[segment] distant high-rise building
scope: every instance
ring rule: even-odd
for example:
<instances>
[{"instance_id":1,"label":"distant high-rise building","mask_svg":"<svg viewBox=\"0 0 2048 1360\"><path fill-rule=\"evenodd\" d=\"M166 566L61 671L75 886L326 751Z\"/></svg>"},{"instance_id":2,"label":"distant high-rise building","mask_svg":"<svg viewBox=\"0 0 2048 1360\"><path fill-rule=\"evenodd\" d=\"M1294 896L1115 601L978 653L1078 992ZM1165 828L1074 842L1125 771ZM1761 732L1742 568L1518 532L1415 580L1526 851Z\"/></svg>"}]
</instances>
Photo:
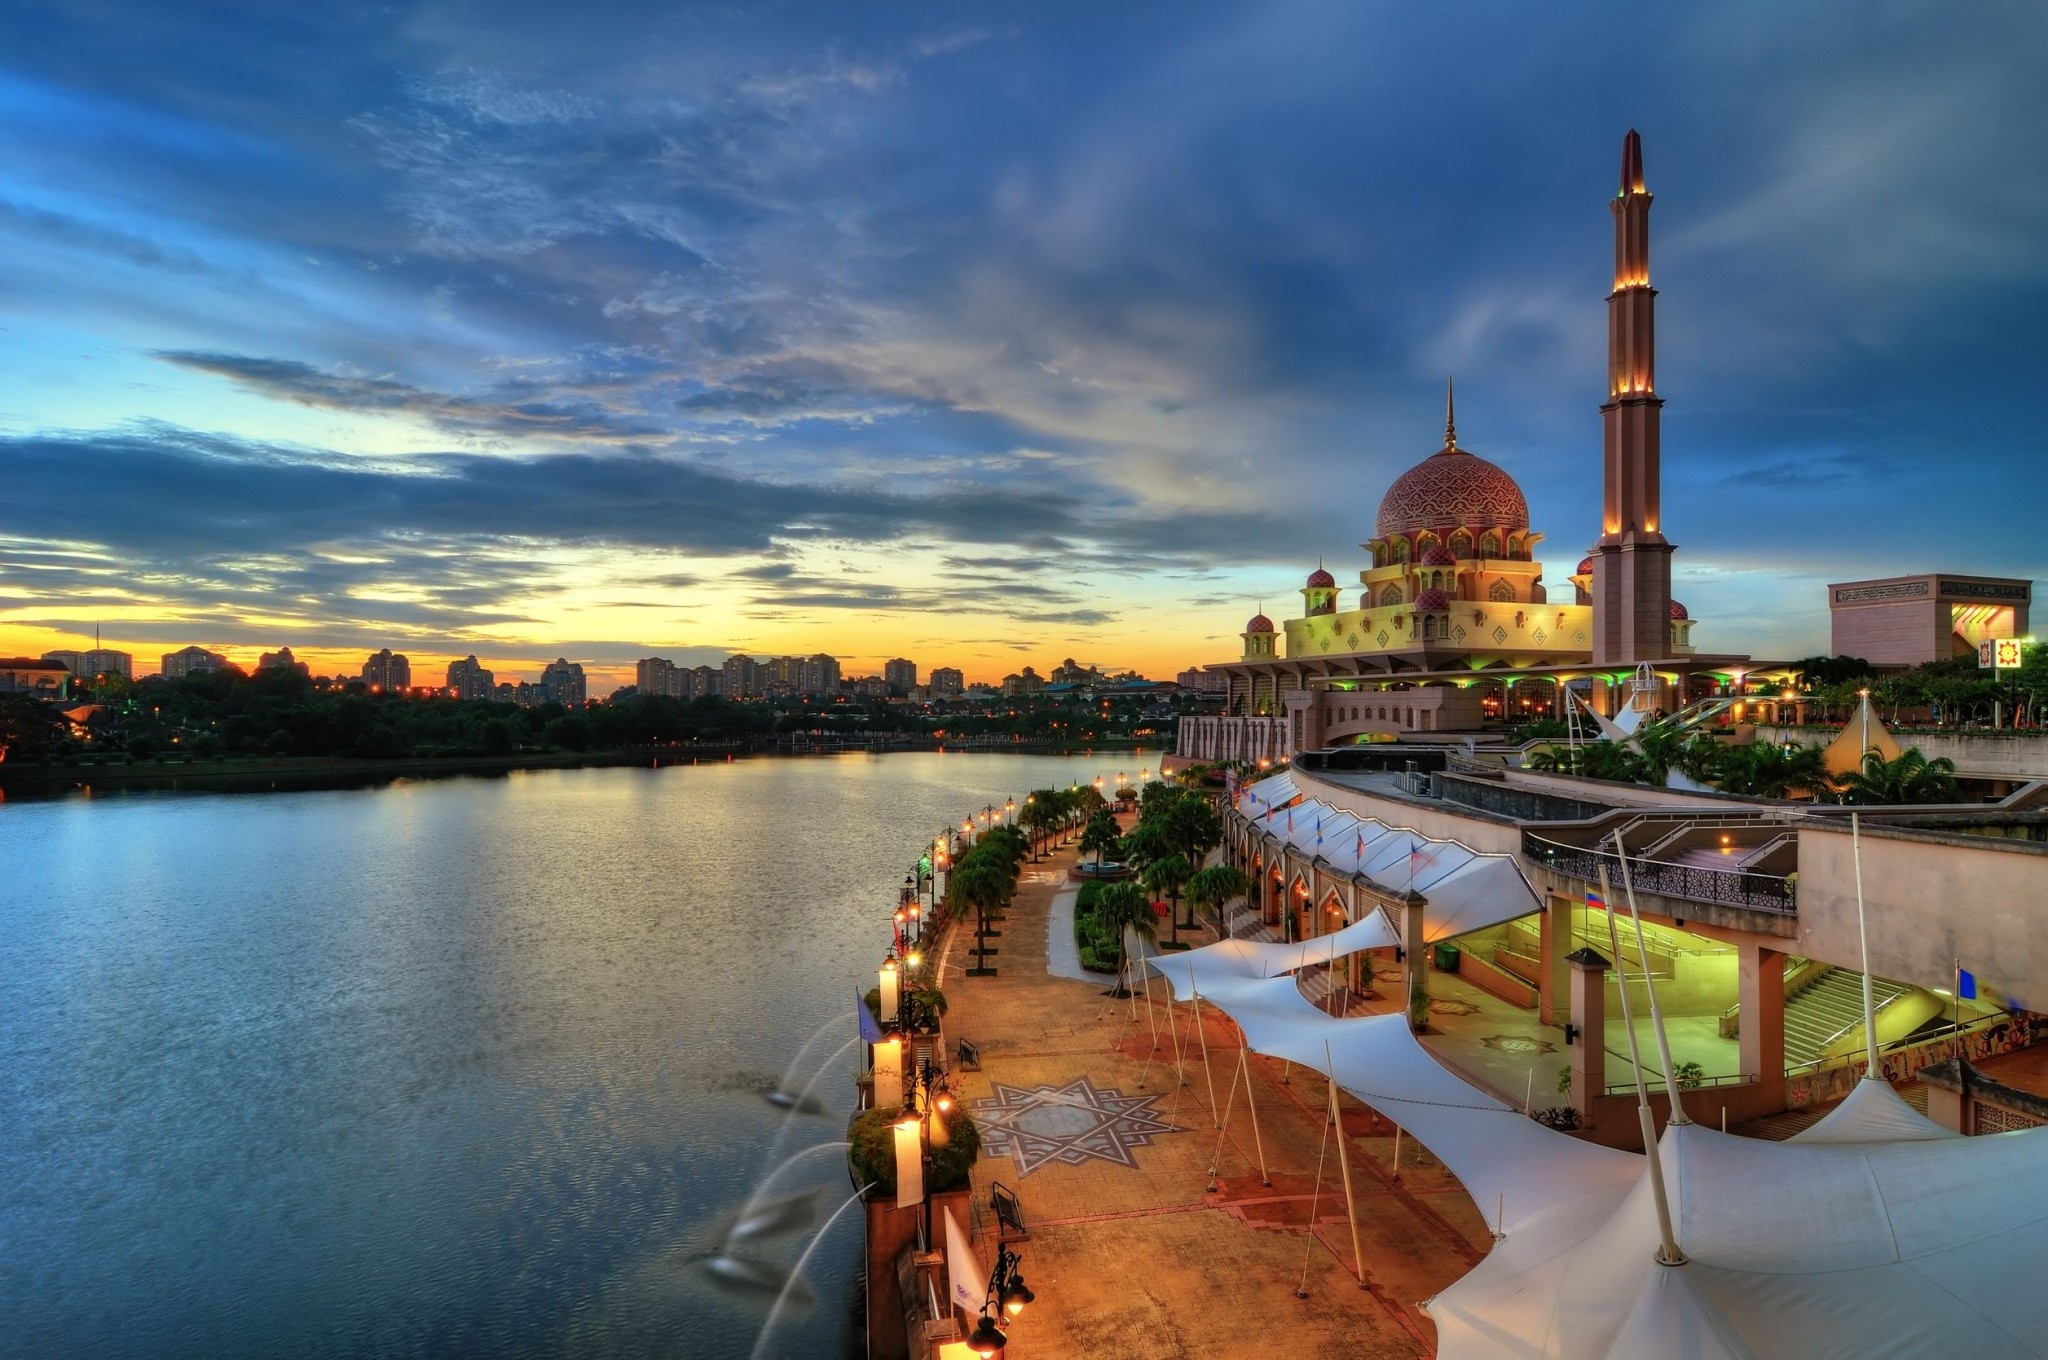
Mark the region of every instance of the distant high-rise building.
<instances>
[{"instance_id":1,"label":"distant high-rise building","mask_svg":"<svg viewBox=\"0 0 2048 1360\"><path fill-rule=\"evenodd\" d=\"M799 692L809 695L833 696L839 692L841 685L841 668L837 658L820 652L800 661L796 682Z\"/></svg>"},{"instance_id":2,"label":"distant high-rise building","mask_svg":"<svg viewBox=\"0 0 2048 1360\"><path fill-rule=\"evenodd\" d=\"M937 667L930 672L930 690L934 698L960 697L965 688L963 671L948 667Z\"/></svg>"},{"instance_id":3,"label":"distant high-rise building","mask_svg":"<svg viewBox=\"0 0 2048 1360\"><path fill-rule=\"evenodd\" d=\"M285 646L276 652L266 652L261 655L256 669L260 672L265 670L278 669L294 671L301 675L310 675L309 665L295 658L289 646Z\"/></svg>"},{"instance_id":4,"label":"distant high-rise building","mask_svg":"<svg viewBox=\"0 0 2048 1360\"><path fill-rule=\"evenodd\" d=\"M1088 685L1101 683L1105 677L1099 669L1091 666L1082 666L1072 658L1066 658L1061 665L1053 670L1049 682L1056 684Z\"/></svg>"},{"instance_id":5,"label":"distant high-rise building","mask_svg":"<svg viewBox=\"0 0 2048 1360\"><path fill-rule=\"evenodd\" d=\"M752 657L744 655L733 655L724 663L722 678L722 694L730 700L741 700L755 697L762 683L757 677L758 665Z\"/></svg>"},{"instance_id":6,"label":"distant high-rise building","mask_svg":"<svg viewBox=\"0 0 2048 1360\"><path fill-rule=\"evenodd\" d=\"M636 665L636 691L640 697L686 697L688 671L680 669L671 661L657 656L640 660Z\"/></svg>"},{"instance_id":7,"label":"distant high-rise building","mask_svg":"<svg viewBox=\"0 0 2048 1360\"><path fill-rule=\"evenodd\" d=\"M899 658L886 661L882 677L892 690L901 694L908 694L918 687L918 668L913 660Z\"/></svg>"},{"instance_id":8,"label":"distant high-rise building","mask_svg":"<svg viewBox=\"0 0 2048 1360\"><path fill-rule=\"evenodd\" d=\"M229 664L224 656L197 646L189 646L178 651L164 655L161 662L161 675L168 680L175 680L194 674L221 669Z\"/></svg>"},{"instance_id":9,"label":"distant high-rise building","mask_svg":"<svg viewBox=\"0 0 2048 1360\"><path fill-rule=\"evenodd\" d=\"M489 700L494 696L495 682L494 673L480 664L473 654L463 659L451 662L447 670L447 687L458 700Z\"/></svg>"},{"instance_id":10,"label":"distant high-rise building","mask_svg":"<svg viewBox=\"0 0 2048 1360\"><path fill-rule=\"evenodd\" d=\"M1228 683L1227 675L1220 673L1212 673L1198 666L1182 671L1175 679L1184 690L1197 693L1224 693Z\"/></svg>"},{"instance_id":11,"label":"distant high-rise building","mask_svg":"<svg viewBox=\"0 0 2048 1360\"><path fill-rule=\"evenodd\" d=\"M687 675L687 684L682 697L695 698L717 696L723 694L724 674L722 669L700 664L686 672L679 672L679 677Z\"/></svg>"},{"instance_id":12,"label":"distant high-rise building","mask_svg":"<svg viewBox=\"0 0 2048 1360\"><path fill-rule=\"evenodd\" d=\"M559 658L544 669L539 680L539 687L543 695L543 702L555 702L567 707L583 707L587 700L586 679L580 663L572 663L563 658Z\"/></svg>"},{"instance_id":13,"label":"distant high-rise building","mask_svg":"<svg viewBox=\"0 0 2048 1360\"><path fill-rule=\"evenodd\" d=\"M404 655L393 653L387 648L367 658L361 670L361 680L376 689L387 692L407 690L411 687L410 660Z\"/></svg>"},{"instance_id":14,"label":"distant high-rise building","mask_svg":"<svg viewBox=\"0 0 2048 1360\"><path fill-rule=\"evenodd\" d=\"M1038 693L1044 689L1046 682L1044 678L1038 675L1033 667L1027 665L1021 673L1006 676L1002 685L1002 693L1007 696L1012 696Z\"/></svg>"}]
</instances>

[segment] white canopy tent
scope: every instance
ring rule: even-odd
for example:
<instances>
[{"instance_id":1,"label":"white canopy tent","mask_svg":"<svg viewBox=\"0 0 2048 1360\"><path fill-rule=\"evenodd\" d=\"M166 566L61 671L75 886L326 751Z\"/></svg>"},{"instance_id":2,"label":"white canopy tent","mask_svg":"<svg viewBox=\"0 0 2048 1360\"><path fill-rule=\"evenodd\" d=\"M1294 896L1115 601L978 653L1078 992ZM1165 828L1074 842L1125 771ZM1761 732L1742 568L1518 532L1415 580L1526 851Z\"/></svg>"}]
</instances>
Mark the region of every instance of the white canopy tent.
<instances>
[{"instance_id":1,"label":"white canopy tent","mask_svg":"<svg viewBox=\"0 0 2048 1360\"><path fill-rule=\"evenodd\" d=\"M1238 1022L1252 1051L1331 1071L1340 1088L1399 1123L1446 1162L1502 1237L1491 1254L1428 1304L1444 1360L1702 1360L1771 1357L2048 1356L2048 1295L2034 1280L2048 1253L2048 1128L1962 1140L1924 1119L1880 1081L1866 1081L1835 1111L1791 1143L1744 1140L1685 1123L1668 1126L1659 1145L1684 1265L1660 1266L1653 1258L1660 1237L1644 1158L1546 1129L1446 1070L1421 1046L1400 1014L1334 1020L1302 998L1291 975L1255 977L1263 958L1223 944L1157 963L1179 992L1200 994Z\"/></svg>"},{"instance_id":2,"label":"white canopy tent","mask_svg":"<svg viewBox=\"0 0 2048 1360\"><path fill-rule=\"evenodd\" d=\"M1541 900L1512 856L1476 851L1461 842L1435 839L1308 798L1258 820L1260 828L1305 859L1319 861L1335 876L1361 875L1388 889L1416 891L1425 897L1424 943L1435 942L1533 913L1541 908Z\"/></svg>"},{"instance_id":3,"label":"white canopy tent","mask_svg":"<svg viewBox=\"0 0 2048 1360\"><path fill-rule=\"evenodd\" d=\"M1295 943L1262 942L1232 939L1185 952L1147 957L1152 969L1173 984L1177 1000L1187 1000L1197 993L1210 997L1221 987L1244 980L1273 978L1305 966L1323 965L1354 952L1399 944L1398 935L1382 911L1374 910L1358 921L1330 934Z\"/></svg>"}]
</instances>

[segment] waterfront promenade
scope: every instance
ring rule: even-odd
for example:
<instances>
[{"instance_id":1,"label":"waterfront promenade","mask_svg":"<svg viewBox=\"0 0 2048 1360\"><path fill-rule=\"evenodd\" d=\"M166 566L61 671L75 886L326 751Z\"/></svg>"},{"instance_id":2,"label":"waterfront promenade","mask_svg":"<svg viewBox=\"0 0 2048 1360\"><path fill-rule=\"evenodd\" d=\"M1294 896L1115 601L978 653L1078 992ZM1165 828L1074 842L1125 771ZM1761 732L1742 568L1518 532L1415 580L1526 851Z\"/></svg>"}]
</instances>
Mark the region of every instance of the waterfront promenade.
<instances>
[{"instance_id":1,"label":"waterfront promenade","mask_svg":"<svg viewBox=\"0 0 2048 1360\"><path fill-rule=\"evenodd\" d=\"M1399 1358L1434 1354L1434 1331L1417 1304L1465 1273L1490 1247L1490 1235L1461 1187L1411 1139L1395 1175L1393 1127L1347 1098L1343 1120L1358 1215L1362 1272L1355 1267L1336 1140L1324 1141L1326 1084L1312 1072L1259 1056L1248 1060L1270 1186L1264 1185L1243 1088L1228 1096L1239 1053L1236 1026L1206 1006L1199 1038L1190 1006L1176 1008L1186 1084L1177 1080L1165 986L1154 980L1152 1010L1103 995L1108 984L1055 977L1047 970L1048 918L1075 857L1069 846L1024 869L1019 892L1001 928L996 977L965 977L972 919L954 930L942 962L948 1033L979 1045L983 1070L956 1074L954 1085L981 1125L985 1149L972 1177L981 1220L975 1243L987 1262L995 1255L995 1225L986 1205L999 1182L1020 1200L1030 1236L1018 1249L1036 1300L1015 1328L1009 1353L1030 1356L1232 1357L1289 1354ZM1232 1105L1227 1133L1219 1137L1208 1094L1213 1079L1217 1111ZM1182 938L1200 945L1214 934L1183 931Z\"/></svg>"}]
</instances>

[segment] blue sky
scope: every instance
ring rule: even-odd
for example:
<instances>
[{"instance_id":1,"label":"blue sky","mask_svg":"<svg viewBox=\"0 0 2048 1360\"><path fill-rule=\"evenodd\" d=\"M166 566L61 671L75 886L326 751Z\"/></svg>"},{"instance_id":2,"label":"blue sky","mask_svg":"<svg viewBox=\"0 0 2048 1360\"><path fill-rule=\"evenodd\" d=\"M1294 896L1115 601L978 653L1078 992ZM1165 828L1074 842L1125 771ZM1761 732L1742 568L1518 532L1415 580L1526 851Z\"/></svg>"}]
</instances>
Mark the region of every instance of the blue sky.
<instances>
[{"instance_id":1,"label":"blue sky","mask_svg":"<svg viewBox=\"0 0 2048 1360\"><path fill-rule=\"evenodd\" d=\"M140 653L190 642L350 656L387 644L423 657L475 652L516 671L561 653L614 668L641 656L832 650L859 672L896 653L986 676L1066 656L1159 672L1234 655L1241 621L1262 603L1279 614L1319 558L1352 580L1384 486L1440 442L1442 381L1458 375L1460 440L1522 481L1555 584L1596 535L1610 196L1623 132L1644 132L1659 298L1667 527L1703 648L1785 657L1825 646L1825 581L1936 568L2041 577L2042 363L2048 356L2048 11L2037 5L762 4L142 5L12 4L0 25L0 651L72 644L97 621Z\"/></svg>"}]
</instances>

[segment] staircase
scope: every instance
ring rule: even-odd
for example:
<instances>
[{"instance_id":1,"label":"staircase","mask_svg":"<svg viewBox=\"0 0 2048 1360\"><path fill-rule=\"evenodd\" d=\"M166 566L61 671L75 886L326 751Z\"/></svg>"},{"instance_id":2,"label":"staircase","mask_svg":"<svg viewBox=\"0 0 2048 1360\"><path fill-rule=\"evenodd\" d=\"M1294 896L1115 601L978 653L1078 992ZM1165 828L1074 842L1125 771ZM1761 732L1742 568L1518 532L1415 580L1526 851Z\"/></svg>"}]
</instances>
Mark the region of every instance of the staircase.
<instances>
[{"instance_id":1,"label":"staircase","mask_svg":"<svg viewBox=\"0 0 2048 1360\"><path fill-rule=\"evenodd\" d=\"M1820 1058L1830 1046L1862 1022L1862 975L1843 969L1828 969L1786 1004L1784 1015L1785 1060L1788 1068L1796 1068ZM1910 986L1881 978L1872 978L1874 1011L1881 1014L1885 1006L1911 990Z\"/></svg>"}]
</instances>

